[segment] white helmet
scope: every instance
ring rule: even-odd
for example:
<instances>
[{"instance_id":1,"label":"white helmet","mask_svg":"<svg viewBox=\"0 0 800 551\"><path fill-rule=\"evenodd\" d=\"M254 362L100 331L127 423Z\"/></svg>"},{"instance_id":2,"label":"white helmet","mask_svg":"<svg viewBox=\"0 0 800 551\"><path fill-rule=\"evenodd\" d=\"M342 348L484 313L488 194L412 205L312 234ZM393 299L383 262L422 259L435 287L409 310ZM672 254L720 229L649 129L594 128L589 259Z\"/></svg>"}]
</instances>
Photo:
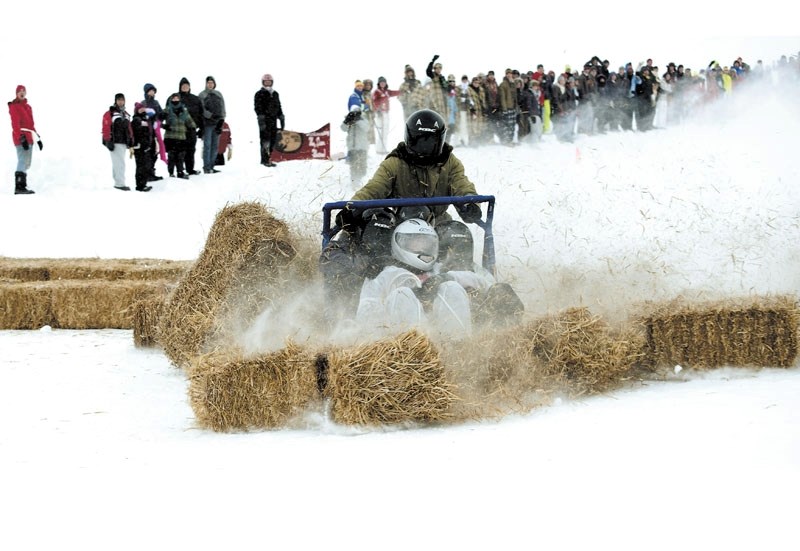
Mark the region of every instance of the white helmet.
<instances>
[{"instance_id":1,"label":"white helmet","mask_svg":"<svg viewBox=\"0 0 800 551\"><path fill-rule=\"evenodd\" d=\"M427 271L431 270L438 257L438 236L436 232L426 221L414 218L404 221L395 228L392 237L392 255L394 259L408 266L421 271Z\"/></svg>"}]
</instances>

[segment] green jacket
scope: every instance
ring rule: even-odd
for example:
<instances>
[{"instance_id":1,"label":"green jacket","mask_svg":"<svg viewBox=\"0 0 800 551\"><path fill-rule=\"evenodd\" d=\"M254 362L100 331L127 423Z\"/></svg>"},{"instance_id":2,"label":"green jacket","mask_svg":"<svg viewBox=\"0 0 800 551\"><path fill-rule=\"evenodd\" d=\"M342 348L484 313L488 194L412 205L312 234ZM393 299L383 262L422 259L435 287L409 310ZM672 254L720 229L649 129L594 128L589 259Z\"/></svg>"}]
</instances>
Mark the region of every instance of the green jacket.
<instances>
[{"instance_id":1,"label":"green jacket","mask_svg":"<svg viewBox=\"0 0 800 551\"><path fill-rule=\"evenodd\" d=\"M445 144L442 154L434 163L428 166L419 166L411 163L405 145L402 141L382 162L371 179L353 195L352 200L363 200L393 198L407 198L477 195L474 184L466 177L463 164L452 153L452 146ZM434 215L441 216L447 209L447 205L433 207Z\"/></svg>"}]
</instances>

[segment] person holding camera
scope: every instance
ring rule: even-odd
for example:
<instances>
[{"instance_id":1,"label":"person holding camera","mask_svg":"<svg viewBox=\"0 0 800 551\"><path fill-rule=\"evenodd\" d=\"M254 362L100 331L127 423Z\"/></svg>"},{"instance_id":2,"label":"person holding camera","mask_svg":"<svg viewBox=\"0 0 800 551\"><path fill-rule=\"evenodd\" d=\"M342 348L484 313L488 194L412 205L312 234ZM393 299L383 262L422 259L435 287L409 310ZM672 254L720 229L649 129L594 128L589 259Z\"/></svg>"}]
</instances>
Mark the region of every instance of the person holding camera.
<instances>
[{"instance_id":1,"label":"person holding camera","mask_svg":"<svg viewBox=\"0 0 800 551\"><path fill-rule=\"evenodd\" d=\"M41 139L36 131L31 107L26 97L27 92L25 86L17 85L15 99L8 103L12 129L12 137L17 153L17 168L15 172L15 194L32 194L36 192L27 188L27 172L31 165L32 160L33 144L35 143L41 151L43 147Z\"/></svg>"}]
</instances>

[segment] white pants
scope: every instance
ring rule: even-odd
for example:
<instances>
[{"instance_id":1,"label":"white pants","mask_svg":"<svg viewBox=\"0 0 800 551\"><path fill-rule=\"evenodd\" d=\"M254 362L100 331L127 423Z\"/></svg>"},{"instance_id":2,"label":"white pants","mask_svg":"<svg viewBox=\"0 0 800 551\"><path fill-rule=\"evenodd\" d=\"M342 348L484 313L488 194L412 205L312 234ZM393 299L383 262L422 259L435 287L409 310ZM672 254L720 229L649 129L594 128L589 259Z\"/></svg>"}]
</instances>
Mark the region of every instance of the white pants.
<instances>
[{"instance_id":1,"label":"white pants","mask_svg":"<svg viewBox=\"0 0 800 551\"><path fill-rule=\"evenodd\" d=\"M458 338L471 334L471 315L469 298L465 289L455 281L446 281L439 285L430 313L427 315L413 290L421 286L419 278L407 270L394 266L388 266L374 279L365 281L362 288L356 316L356 321L364 331L377 331L378 334L396 332L415 327L432 330L445 337Z\"/></svg>"},{"instance_id":2,"label":"white pants","mask_svg":"<svg viewBox=\"0 0 800 551\"><path fill-rule=\"evenodd\" d=\"M127 151L127 146L123 144L114 144L114 151L109 151L112 162L112 172L114 183L114 187L119 187L117 188L125 187L125 159Z\"/></svg>"},{"instance_id":3,"label":"white pants","mask_svg":"<svg viewBox=\"0 0 800 551\"><path fill-rule=\"evenodd\" d=\"M390 125L390 121L389 112L377 111L375 114L375 118L374 123L377 136L375 147L376 153L381 154L386 154L388 151L388 137Z\"/></svg>"}]
</instances>

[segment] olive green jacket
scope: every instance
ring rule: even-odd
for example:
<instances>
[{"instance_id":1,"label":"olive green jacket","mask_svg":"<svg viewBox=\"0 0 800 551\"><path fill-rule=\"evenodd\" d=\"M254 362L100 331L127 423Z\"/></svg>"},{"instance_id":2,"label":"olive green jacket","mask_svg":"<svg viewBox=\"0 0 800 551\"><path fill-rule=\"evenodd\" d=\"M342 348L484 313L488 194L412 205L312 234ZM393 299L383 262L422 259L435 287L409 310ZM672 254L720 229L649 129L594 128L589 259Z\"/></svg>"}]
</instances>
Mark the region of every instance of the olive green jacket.
<instances>
[{"instance_id":1,"label":"olive green jacket","mask_svg":"<svg viewBox=\"0 0 800 551\"><path fill-rule=\"evenodd\" d=\"M411 162L404 143L401 142L396 149L389 154L379 166L372 178L359 190L353 195L352 200L363 200L393 198L410 198L473 195L477 194L474 184L465 175L464 166L452 153L452 146L445 144L442 154L433 165L417 166ZM441 216L447 209L447 205L433 207L434 215Z\"/></svg>"}]
</instances>

